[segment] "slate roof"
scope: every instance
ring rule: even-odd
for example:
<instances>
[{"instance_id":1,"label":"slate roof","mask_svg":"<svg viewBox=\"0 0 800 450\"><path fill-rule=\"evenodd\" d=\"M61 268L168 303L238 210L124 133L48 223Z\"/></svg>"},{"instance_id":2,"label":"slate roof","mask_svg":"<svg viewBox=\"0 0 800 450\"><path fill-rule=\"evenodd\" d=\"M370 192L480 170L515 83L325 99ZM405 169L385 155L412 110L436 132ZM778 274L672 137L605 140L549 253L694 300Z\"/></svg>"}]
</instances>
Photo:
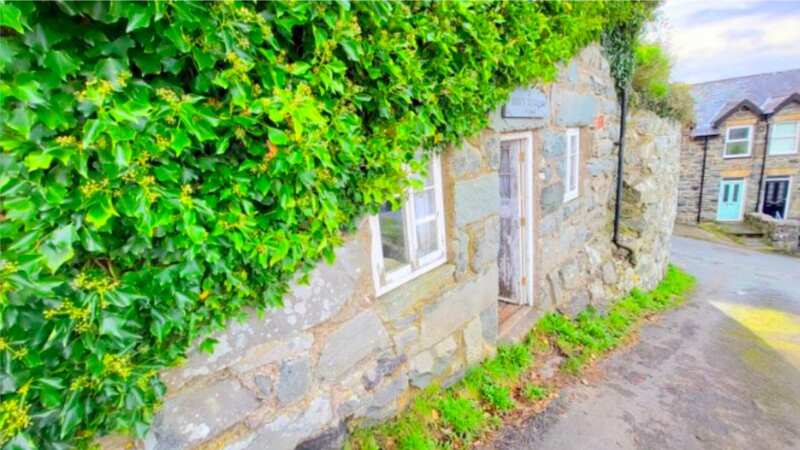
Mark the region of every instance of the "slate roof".
<instances>
[{"instance_id":1,"label":"slate roof","mask_svg":"<svg viewBox=\"0 0 800 450\"><path fill-rule=\"evenodd\" d=\"M761 114L770 114L794 93L800 95L800 69L768 73L700 83L691 86L691 92L695 102L696 125L692 133L694 137L719 134L719 130L714 127L714 123L729 112L731 108L735 107L746 100L757 106Z\"/></svg>"}]
</instances>

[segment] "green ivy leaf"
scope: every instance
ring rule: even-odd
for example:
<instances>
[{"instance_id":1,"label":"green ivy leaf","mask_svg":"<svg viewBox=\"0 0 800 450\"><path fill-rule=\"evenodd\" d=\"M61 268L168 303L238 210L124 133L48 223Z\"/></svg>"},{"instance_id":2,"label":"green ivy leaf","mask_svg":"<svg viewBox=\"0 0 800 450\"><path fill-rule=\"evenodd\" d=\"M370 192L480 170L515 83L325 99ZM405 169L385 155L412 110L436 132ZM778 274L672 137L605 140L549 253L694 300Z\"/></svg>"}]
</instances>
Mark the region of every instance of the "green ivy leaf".
<instances>
[{"instance_id":1,"label":"green ivy leaf","mask_svg":"<svg viewBox=\"0 0 800 450\"><path fill-rule=\"evenodd\" d=\"M129 33L135 30L148 27L153 16L153 12L148 4L139 4L137 10L132 14L129 17L128 23L126 27L126 32Z\"/></svg>"},{"instance_id":2,"label":"green ivy leaf","mask_svg":"<svg viewBox=\"0 0 800 450\"><path fill-rule=\"evenodd\" d=\"M55 273L60 266L71 259L74 255L72 244L75 233L74 227L70 224L56 229L44 243L40 249L40 254L44 257L46 265L50 269L51 273Z\"/></svg>"},{"instance_id":3,"label":"green ivy leaf","mask_svg":"<svg viewBox=\"0 0 800 450\"><path fill-rule=\"evenodd\" d=\"M179 129L174 132L171 146L177 156L180 156L184 149L188 147L192 143L187 133L183 129Z\"/></svg>"},{"instance_id":4,"label":"green ivy leaf","mask_svg":"<svg viewBox=\"0 0 800 450\"><path fill-rule=\"evenodd\" d=\"M6 3L0 3L0 26L5 26L11 28L20 33L24 33L23 24L24 24L21 12L16 6Z\"/></svg>"},{"instance_id":5,"label":"green ivy leaf","mask_svg":"<svg viewBox=\"0 0 800 450\"><path fill-rule=\"evenodd\" d=\"M283 131L279 129L268 127L268 132L270 141L274 144L280 146L284 146L289 144L289 139L287 134Z\"/></svg>"},{"instance_id":6,"label":"green ivy leaf","mask_svg":"<svg viewBox=\"0 0 800 450\"><path fill-rule=\"evenodd\" d=\"M200 343L199 348L202 352L209 354L212 354L214 351L214 347L218 344L218 340L217 340L213 338L206 338Z\"/></svg>"},{"instance_id":7,"label":"green ivy leaf","mask_svg":"<svg viewBox=\"0 0 800 450\"><path fill-rule=\"evenodd\" d=\"M86 215L86 220L96 228L102 228L107 223L109 219L117 214L110 201L107 196L103 195L100 200L93 202L89 208Z\"/></svg>"},{"instance_id":8,"label":"green ivy leaf","mask_svg":"<svg viewBox=\"0 0 800 450\"><path fill-rule=\"evenodd\" d=\"M196 243L201 243L205 240L207 236L207 232L203 227L196 225L187 225L186 228L186 232L192 241Z\"/></svg>"},{"instance_id":9,"label":"green ivy leaf","mask_svg":"<svg viewBox=\"0 0 800 450\"><path fill-rule=\"evenodd\" d=\"M120 339L124 339L130 335L125 329L125 325L126 321L121 317L108 313L103 313L100 324L99 331L101 335L109 335Z\"/></svg>"},{"instance_id":10,"label":"green ivy leaf","mask_svg":"<svg viewBox=\"0 0 800 450\"><path fill-rule=\"evenodd\" d=\"M28 138L32 126L35 120L35 116L31 110L23 106L19 106L13 111L11 118L7 123L8 127L16 131L25 137Z\"/></svg>"},{"instance_id":11,"label":"green ivy leaf","mask_svg":"<svg viewBox=\"0 0 800 450\"><path fill-rule=\"evenodd\" d=\"M60 79L65 80L67 76L72 74L79 69L79 65L67 52L59 50L54 50L47 53L44 60L44 65L55 73Z\"/></svg>"},{"instance_id":12,"label":"green ivy leaf","mask_svg":"<svg viewBox=\"0 0 800 450\"><path fill-rule=\"evenodd\" d=\"M93 144L97 139L100 134L105 130L106 126L105 122L97 119L87 120L84 125L83 130L83 139L82 143L85 148Z\"/></svg>"},{"instance_id":13,"label":"green ivy leaf","mask_svg":"<svg viewBox=\"0 0 800 450\"><path fill-rule=\"evenodd\" d=\"M71 433L84 418L84 410L83 405L78 394L74 392L71 394L66 403L60 411L59 420L61 424L60 435L62 439Z\"/></svg>"},{"instance_id":14,"label":"green ivy leaf","mask_svg":"<svg viewBox=\"0 0 800 450\"><path fill-rule=\"evenodd\" d=\"M46 153L42 151L36 151L26 156L25 160L25 164L29 171L33 171L43 169L48 169L54 158L53 154Z\"/></svg>"}]
</instances>

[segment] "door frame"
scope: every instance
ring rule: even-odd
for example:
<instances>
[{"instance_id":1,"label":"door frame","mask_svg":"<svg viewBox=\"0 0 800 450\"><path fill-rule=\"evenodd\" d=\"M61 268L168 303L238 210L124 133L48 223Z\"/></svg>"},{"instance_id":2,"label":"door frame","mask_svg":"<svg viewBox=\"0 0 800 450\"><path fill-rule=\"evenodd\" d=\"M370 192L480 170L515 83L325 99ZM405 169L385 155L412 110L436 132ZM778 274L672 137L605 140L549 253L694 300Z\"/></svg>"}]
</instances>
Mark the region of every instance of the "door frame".
<instances>
[{"instance_id":1,"label":"door frame","mask_svg":"<svg viewBox=\"0 0 800 450\"><path fill-rule=\"evenodd\" d=\"M767 176L764 180L764 185L762 189L761 196L759 199L759 205L758 212L763 213L764 200L766 195L766 186L767 182L772 181L788 181L787 193L785 201L783 215L783 219L786 219L788 214L791 200L792 186L792 175L777 175L775 176Z\"/></svg>"},{"instance_id":2,"label":"door frame","mask_svg":"<svg viewBox=\"0 0 800 450\"><path fill-rule=\"evenodd\" d=\"M720 181L718 197L716 220L722 222L733 222L742 221L746 204L747 179L743 177L741 178L721 178ZM743 186L740 199L740 205L738 218L734 219L720 219L720 209L724 191L723 186L726 181L741 181Z\"/></svg>"},{"instance_id":3,"label":"door frame","mask_svg":"<svg viewBox=\"0 0 800 450\"><path fill-rule=\"evenodd\" d=\"M519 132L501 133L499 137L501 147L503 142L520 140L524 142L521 146L520 151L524 151L524 167L520 166L519 177L522 178L522 185L524 189L519 198L519 207L524 213L525 223L520 226L520 247L525 271L520 271L521 276L525 276L524 297L519 304L533 306L534 294L534 275L535 271L534 258L534 239L533 228L535 211L533 207L534 185L534 169L533 150L534 136L532 131L521 131Z\"/></svg>"}]
</instances>

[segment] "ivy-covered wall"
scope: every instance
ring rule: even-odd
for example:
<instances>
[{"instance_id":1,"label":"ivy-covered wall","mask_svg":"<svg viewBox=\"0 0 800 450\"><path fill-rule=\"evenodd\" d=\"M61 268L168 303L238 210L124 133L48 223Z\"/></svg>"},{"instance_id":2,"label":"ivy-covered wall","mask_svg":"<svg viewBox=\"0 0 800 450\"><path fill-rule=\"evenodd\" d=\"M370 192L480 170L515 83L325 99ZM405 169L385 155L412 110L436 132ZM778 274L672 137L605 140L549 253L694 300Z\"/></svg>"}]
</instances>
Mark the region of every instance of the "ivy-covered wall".
<instances>
[{"instance_id":1,"label":"ivy-covered wall","mask_svg":"<svg viewBox=\"0 0 800 450\"><path fill-rule=\"evenodd\" d=\"M418 170L414 157L419 148L435 151L483 128L487 115L515 86L554 77L557 62L568 58L610 28L648 9L640 3L496 2L344 2L334 3L290 2L122 2L0 3L0 102L0 314L0 442L12 449L88 444L96 435L116 430L145 435L165 388L158 371L181 363L193 341L210 351L215 341L204 337L255 307L279 306L292 278L310 271L320 259L332 260L345 230L352 230L363 215L397 196L408 183L407 169Z\"/></svg>"}]
</instances>

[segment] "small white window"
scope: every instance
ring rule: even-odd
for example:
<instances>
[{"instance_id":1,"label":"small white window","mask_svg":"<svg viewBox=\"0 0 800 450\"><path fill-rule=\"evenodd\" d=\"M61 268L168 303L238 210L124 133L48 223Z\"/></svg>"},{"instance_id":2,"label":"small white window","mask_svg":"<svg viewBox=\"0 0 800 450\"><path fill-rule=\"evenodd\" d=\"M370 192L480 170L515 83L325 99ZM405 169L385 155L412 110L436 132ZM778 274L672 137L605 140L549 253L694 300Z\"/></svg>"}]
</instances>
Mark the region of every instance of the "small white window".
<instances>
[{"instance_id":1,"label":"small white window","mask_svg":"<svg viewBox=\"0 0 800 450\"><path fill-rule=\"evenodd\" d=\"M752 134L753 127L749 125L747 126L743 126L731 127L727 129L725 145L723 157L729 158L740 157L749 157L751 152Z\"/></svg>"},{"instance_id":2,"label":"small white window","mask_svg":"<svg viewBox=\"0 0 800 450\"><path fill-rule=\"evenodd\" d=\"M373 274L375 288L378 295L385 293L418 276L446 262L444 214L440 162L438 155L430 156L425 178L422 182L422 188L408 190L401 208L393 212L389 204L382 206L380 213L371 217Z\"/></svg>"},{"instance_id":3,"label":"small white window","mask_svg":"<svg viewBox=\"0 0 800 450\"><path fill-rule=\"evenodd\" d=\"M769 142L769 155L784 155L797 153L800 142L800 122L785 122L781 123L776 123L771 126Z\"/></svg>"},{"instance_id":4,"label":"small white window","mask_svg":"<svg viewBox=\"0 0 800 450\"><path fill-rule=\"evenodd\" d=\"M564 187L565 187L564 202L569 201L577 197L579 192L580 176L580 134L577 128L567 129L566 142L567 146L566 157Z\"/></svg>"}]
</instances>

